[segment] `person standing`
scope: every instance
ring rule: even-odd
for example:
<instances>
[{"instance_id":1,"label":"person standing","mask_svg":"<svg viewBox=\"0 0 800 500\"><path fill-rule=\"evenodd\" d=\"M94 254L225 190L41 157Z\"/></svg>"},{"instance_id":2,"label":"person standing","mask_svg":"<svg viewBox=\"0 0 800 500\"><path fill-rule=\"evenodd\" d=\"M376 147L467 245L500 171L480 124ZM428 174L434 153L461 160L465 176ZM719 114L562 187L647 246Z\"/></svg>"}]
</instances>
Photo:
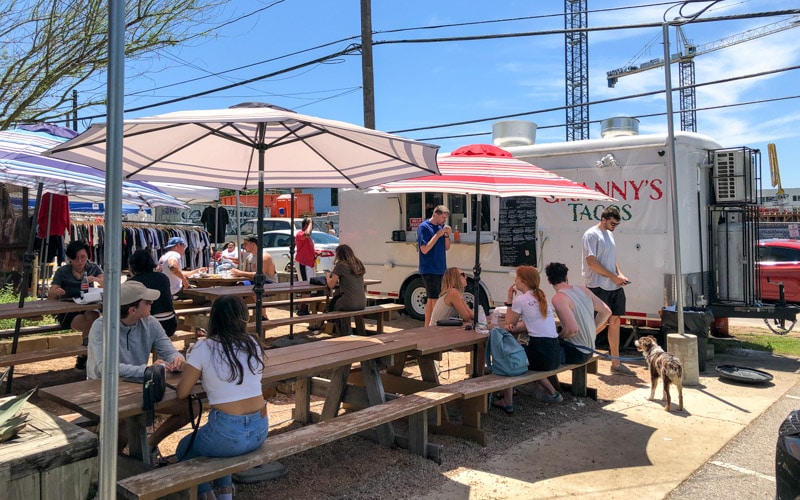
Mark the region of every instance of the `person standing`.
<instances>
[{"instance_id":1,"label":"person standing","mask_svg":"<svg viewBox=\"0 0 800 500\"><path fill-rule=\"evenodd\" d=\"M611 310L603 301L584 286L570 285L568 281L568 267L562 263L552 262L546 266L545 271L548 281L556 291L551 301L561 324L559 339L564 355L564 364L584 363L592 356L595 345L596 334L604 328L608 319L611 315Z\"/></svg>"},{"instance_id":2,"label":"person standing","mask_svg":"<svg viewBox=\"0 0 800 500\"><path fill-rule=\"evenodd\" d=\"M85 273L89 283L97 283L101 288L104 282L103 271L99 265L89 261L90 246L83 240L74 240L67 245L66 252L69 262L55 271L52 279L48 295L49 300L70 299L81 297L81 284ZM71 329L81 332L83 345L87 347L91 325L100 317L99 311L95 310L80 312L63 313L55 316L59 324L66 329ZM76 360L75 370L82 371L86 370L87 355L79 355Z\"/></svg>"},{"instance_id":3,"label":"person standing","mask_svg":"<svg viewBox=\"0 0 800 500\"><path fill-rule=\"evenodd\" d=\"M633 371L621 363L619 359L620 317L626 313L626 299L623 287L630 283L621 270L616 255L616 249L613 233L619 225L621 220L618 208L611 205L602 211L600 222L596 225L591 227L584 233L582 243L582 272L587 288L600 298L611 310L607 334L612 363L611 369L612 373L624 375L636 375Z\"/></svg>"},{"instance_id":4,"label":"person standing","mask_svg":"<svg viewBox=\"0 0 800 500\"><path fill-rule=\"evenodd\" d=\"M315 276L316 276L316 259L317 255L311 235L313 228L313 219L306 217L302 223L302 229L295 234L296 251L295 260L298 266L302 281L306 281ZM310 314L309 308L308 304L302 304L297 311L297 315L306 315Z\"/></svg>"},{"instance_id":5,"label":"person standing","mask_svg":"<svg viewBox=\"0 0 800 500\"><path fill-rule=\"evenodd\" d=\"M419 271L425 286L427 298L425 309L425 326L430 324L432 312L441 291L442 278L447 268L446 253L450 248L451 244L450 237L451 229L446 223L450 213L449 209L443 205L438 205L433 210L431 217L420 224L417 231L417 240L419 251Z\"/></svg>"},{"instance_id":6,"label":"person standing","mask_svg":"<svg viewBox=\"0 0 800 500\"><path fill-rule=\"evenodd\" d=\"M246 328L249 318L248 308L243 299L235 296L222 296L212 304L207 338L199 340L189 353L177 391L178 398L185 399L190 395L196 383L200 380L211 407L206 424L198 429L195 436L187 435L178 444L176 454L180 460L188 460L195 457L228 457L241 455L258 448L265 442L268 432L268 420L267 405L262 393L262 373L265 365L263 352L258 339L247 333ZM226 475L214 480L213 484L203 483L198 486L198 499L231 499L233 492L232 476Z\"/></svg>"}]
</instances>

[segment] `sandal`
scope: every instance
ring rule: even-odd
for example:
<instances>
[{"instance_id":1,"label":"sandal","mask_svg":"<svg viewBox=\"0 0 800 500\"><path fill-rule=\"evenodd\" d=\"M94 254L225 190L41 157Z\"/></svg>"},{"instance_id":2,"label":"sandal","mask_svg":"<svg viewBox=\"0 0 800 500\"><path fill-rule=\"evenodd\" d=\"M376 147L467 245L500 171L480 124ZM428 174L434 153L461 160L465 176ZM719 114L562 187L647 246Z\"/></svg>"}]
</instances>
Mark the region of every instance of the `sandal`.
<instances>
[{"instance_id":1,"label":"sandal","mask_svg":"<svg viewBox=\"0 0 800 500\"><path fill-rule=\"evenodd\" d=\"M512 405L503 405L498 401L493 400L490 405L495 408L499 408L503 410L507 415L512 415L514 412L514 406Z\"/></svg>"}]
</instances>

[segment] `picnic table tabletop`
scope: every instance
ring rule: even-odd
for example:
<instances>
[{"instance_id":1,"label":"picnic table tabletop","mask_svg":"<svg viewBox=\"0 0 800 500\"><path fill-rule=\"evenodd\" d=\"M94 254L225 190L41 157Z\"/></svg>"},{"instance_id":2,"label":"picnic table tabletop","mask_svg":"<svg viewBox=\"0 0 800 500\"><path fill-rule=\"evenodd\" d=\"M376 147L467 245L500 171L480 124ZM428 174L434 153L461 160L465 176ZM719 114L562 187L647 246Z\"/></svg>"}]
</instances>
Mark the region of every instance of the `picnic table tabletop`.
<instances>
[{"instance_id":1,"label":"picnic table tabletop","mask_svg":"<svg viewBox=\"0 0 800 500\"><path fill-rule=\"evenodd\" d=\"M70 299L68 300L46 300L26 301L21 309L17 303L6 303L0 304L0 319L32 318L47 315L53 315L71 312L77 312L101 308L103 303L79 304Z\"/></svg>"}]
</instances>

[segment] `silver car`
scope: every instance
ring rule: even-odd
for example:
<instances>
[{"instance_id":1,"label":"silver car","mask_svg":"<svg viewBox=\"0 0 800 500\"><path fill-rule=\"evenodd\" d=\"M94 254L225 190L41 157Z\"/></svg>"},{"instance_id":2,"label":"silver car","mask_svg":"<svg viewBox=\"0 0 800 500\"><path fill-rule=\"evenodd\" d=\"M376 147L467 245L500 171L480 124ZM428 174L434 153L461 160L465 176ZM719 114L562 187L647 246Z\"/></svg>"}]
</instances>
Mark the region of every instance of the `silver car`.
<instances>
[{"instance_id":1,"label":"silver car","mask_svg":"<svg viewBox=\"0 0 800 500\"><path fill-rule=\"evenodd\" d=\"M289 253L289 245L293 236L287 228L286 230L274 230L263 233L263 247L272 257L278 271L289 271L290 254ZM312 231L311 236L315 249L319 254L316 264L317 273L321 273L324 270L333 270L334 255L335 251L339 244L339 238L329 234L318 231ZM299 280L299 272L297 275Z\"/></svg>"}]
</instances>

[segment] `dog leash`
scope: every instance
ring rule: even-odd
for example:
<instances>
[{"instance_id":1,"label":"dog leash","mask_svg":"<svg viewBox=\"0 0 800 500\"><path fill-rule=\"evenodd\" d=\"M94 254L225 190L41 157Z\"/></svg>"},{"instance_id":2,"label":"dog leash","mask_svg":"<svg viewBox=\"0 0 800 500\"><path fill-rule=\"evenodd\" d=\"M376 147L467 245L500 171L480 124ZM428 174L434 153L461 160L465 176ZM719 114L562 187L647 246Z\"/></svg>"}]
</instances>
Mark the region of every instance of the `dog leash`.
<instances>
[{"instance_id":1,"label":"dog leash","mask_svg":"<svg viewBox=\"0 0 800 500\"><path fill-rule=\"evenodd\" d=\"M585 353L589 353L589 352L597 354L602 357L607 359L623 361L641 361L645 359L644 357L625 357L613 356L607 353L604 353L588 347L579 345L564 340L560 340L565 344L569 345Z\"/></svg>"},{"instance_id":2,"label":"dog leash","mask_svg":"<svg viewBox=\"0 0 800 500\"><path fill-rule=\"evenodd\" d=\"M194 394L189 394L188 399L190 421L192 429L192 432L188 446L182 456L178 457L178 461L182 461L191 450L192 448L199 428L203 410L202 400ZM194 414L194 406L193 401L197 401L199 407L199 411L196 418ZM171 384L167 383L165 385L169 388L175 390L177 393L177 387Z\"/></svg>"}]
</instances>

